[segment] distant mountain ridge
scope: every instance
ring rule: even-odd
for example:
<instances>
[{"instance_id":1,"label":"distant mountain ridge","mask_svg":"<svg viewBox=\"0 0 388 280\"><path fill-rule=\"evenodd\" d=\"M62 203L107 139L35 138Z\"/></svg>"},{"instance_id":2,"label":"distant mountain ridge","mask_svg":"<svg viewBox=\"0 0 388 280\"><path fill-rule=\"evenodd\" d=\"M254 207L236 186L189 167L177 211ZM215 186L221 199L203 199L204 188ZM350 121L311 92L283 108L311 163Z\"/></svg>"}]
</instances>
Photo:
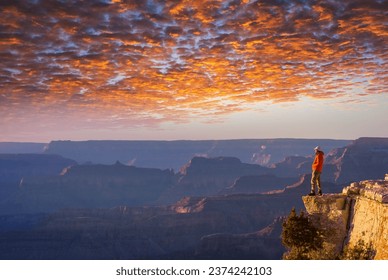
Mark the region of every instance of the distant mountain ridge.
<instances>
[{"instance_id":1,"label":"distant mountain ridge","mask_svg":"<svg viewBox=\"0 0 388 280\"><path fill-rule=\"evenodd\" d=\"M187 196L212 196L232 194L256 194L276 191L295 184L301 176L311 173L312 156L303 157L299 156L289 157L280 162L267 167L246 163L235 157L194 157L177 172L170 169L149 168L130 166L118 162L109 165L101 164L78 164L74 161L55 155L41 154L39 155L0 155L0 176L0 181L7 177L14 178L13 185L10 183L0 186L2 197L0 201L0 213L26 213L51 212L62 208L83 207L112 207L118 205L134 206L155 205L167 205L175 202ZM332 183L340 187L350 181L358 180L361 174L364 178L375 179L383 177L388 165L388 138L378 139L359 139L344 147L329 152L325 162L322 180L328 183ZM26 159L31 160L28 165ZM306 191L310 188L307 184Z\"/></svg>"},{"instance_id":2,"label":"distant mountain ridge","mask_svg":"<svg viewBox=\"0 0 388 280\"><path fill-rule=\"evenodd\" d=\"M319 145L327 151L337 148L344 147L352 142L348 140L310 139L244 139L242 140L202 140L190 141L186 140L168 141L125 141L103 140L97 141L93 140L89 141L53 141L48 144L45 150L45 154L56 154L76 160L80 164L86 163L103 164L112 164L119 161L125 164L141 167L147 167L165 169L173 168L174 170L178 170L194 157L235 157L246 163L257 164L267 166L280 161L289 156L304 156L311 155L315 146Z\"/></svg>"},{"instance_id":3,"label":"distant mountain ridge","mask_svg":"<svg viewBox=\"0 0 388 280\"><path fill-rule=\"evenodd\" d=\"M19 186L23 183L24 179L35 177L43 178L60 174L65 167L78 164L73 160L56 155L34 154L29 153L25 154L20 154L0 154L0 213L2 213L1 204L3 202L20 191Z\"/></svg>"},{"instance_id":4,"label":"distant mountain ridge","mask_svg":"<svg viewBox=\"0 0 388 280\"><path fill-rule=\"evenodd\" d=\"M45 148L46 147L48 143L39 143L19 142L0 142L0 154L6 154L4 153L11 154L32 153L43 153Z\"/></svg>"},{"instance_id":5,"label":"distant mountain ridge","mask_svg":"<svg viewBox=\"0 0 388 280\"><path fill-rule=\"evenodd\" d=\"M304 205L301 198L309 192L313 156L310 150L308 155L291 155L266 166L245 162L237 157L198 155L191 158L177 170L134 166L116 162L109 164L79 163L74 160L51 154L27 155L0 155L0 190L4 188L5 178L13 178L13 193L0 199L0 259L235 259L278 259L284 251L279 236L279 229L282 217L288 214L291 208L302 209ZM360 138L346 145L326 152L323 179L324 198L330 193L339 194L348 180L357 181L351 178L381 179L388 170L388 138Z\"/></svg>"},{"instance_id":6,"label":"distant mountain ridge","mask_svg":"<svg viewBox=\"0 0 388 280\"><path fill-rule=\"evenodd\" d=\"M372 138L364 137L356 140L344 147L335 149L326 156L326 164L334 166L333 170L334 172L333 176L334 181L341 184L368 179L374 179L383 178L384 174L388 172L388 138Z\"/></svg>"}]
</instances>

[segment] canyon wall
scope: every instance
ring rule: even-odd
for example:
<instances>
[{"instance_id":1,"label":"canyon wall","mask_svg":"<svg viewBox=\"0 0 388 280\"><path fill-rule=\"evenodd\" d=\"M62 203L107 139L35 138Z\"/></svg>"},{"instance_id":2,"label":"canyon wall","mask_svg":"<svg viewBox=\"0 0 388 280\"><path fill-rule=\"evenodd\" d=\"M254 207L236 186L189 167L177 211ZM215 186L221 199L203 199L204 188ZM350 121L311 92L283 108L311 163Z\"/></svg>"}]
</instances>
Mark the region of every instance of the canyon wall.
<instances>
[{"instance_id":1,"label":"canyon wall","mask_svg":"<svg viewBox=\"0 0 388 280\"><path fill-rule=\"evenodd\" d=\"M361 244L365 248L369 248L372 252L372 259L388 259L388 227L386 226L388 221L388 175L386 175L385 180L370 180L353 183L343 189L342 194L328 194L321 196L304 196L303 200L310 219L315 226L323 233L324 239L324 249L329 256L334 256L339 254L346 246L349 248L355 248Z\"/></svg>"}]
</instances>

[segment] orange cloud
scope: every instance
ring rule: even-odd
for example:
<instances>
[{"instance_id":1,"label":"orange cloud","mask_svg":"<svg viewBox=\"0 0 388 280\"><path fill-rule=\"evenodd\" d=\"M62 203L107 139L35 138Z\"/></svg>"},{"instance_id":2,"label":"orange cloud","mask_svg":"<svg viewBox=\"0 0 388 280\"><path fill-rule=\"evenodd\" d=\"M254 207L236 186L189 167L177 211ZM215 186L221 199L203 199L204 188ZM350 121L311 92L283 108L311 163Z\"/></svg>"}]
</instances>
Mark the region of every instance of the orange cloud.
<instances>
[{"instance_id":1,"label":"orange cloud","mask_svg":"<svg viewBox=\"0 0 388 280\"><path fill-rule=\"evenodd\" d=\"M357 2L347 1L332 2L323 0L298 4L294 1L140 1L113 1L103 4L92 1L81 2L77 7L70 3L42 1L37 4L22 1L17 3L2 4L0 55L1 59L0 80L0 117L10 123L14 120L25 122L24 118L35 119L49 126L77 123L86 128L94 121L105 126L112 122L116 125L155 125L166 121L181 122L190 119L193 115L211 118L250 108L263 101L293 102L304 96L319 98L335 98L346 95L356 98L360 91L365 94L385 94L387 83L387 74L383 66L387 63L385 13L382 1Z\"/></svg>"}]
</instances>

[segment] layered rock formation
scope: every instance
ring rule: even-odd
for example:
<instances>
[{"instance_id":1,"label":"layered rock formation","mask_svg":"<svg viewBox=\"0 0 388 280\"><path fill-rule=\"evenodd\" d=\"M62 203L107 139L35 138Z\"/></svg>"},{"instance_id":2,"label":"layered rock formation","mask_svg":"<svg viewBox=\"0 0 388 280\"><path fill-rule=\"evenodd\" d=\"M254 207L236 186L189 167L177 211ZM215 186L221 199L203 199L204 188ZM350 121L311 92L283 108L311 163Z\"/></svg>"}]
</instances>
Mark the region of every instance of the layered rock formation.
<instances>
[{"instance_id":1,"label":"layered rock formation","mask_svg":"<svg viewBox=\"0 0 388 280\"><path fill-rule=\"evenodd\" d=\"M19 154L23 153L24 154L37 154L42 153L44 152L44 148L46 147L48 143L39 143L19 142L0 142L0 154Z\"/></svg>"},{"instance_id":2,"label":"layered rock formation","mask_svg":"<svg viewBox=\"0 0 388 280\"><path fill-rule=\"evenodd\" d=\"M32 154L0 154L0 202L3 202L18 192L18 188L21 183L22 182L32 177L38 177L43 178L49 176L59 175L63 169L69 166L76 165L75 161L56 155ZM0 206L0 213L3 213L1 204Z\"/></svg>"},{"instance_id":3,"label":"layered rock formation","mask_svg":"<svg viewBox=\"0 0 388 280\"><path fill-rule=\"evenodd\" d=\"M287 215L293 206L300 210L303 206L300 196L309 191L309 176L303 176L297 184L271 194L239 194L204 197L187 197L169 206L148 207L131 207L125 206L110 208L68 209L44 215L24 215L0 217L7 226L0 230L0 259L221 259L232 259L237 256L242 259L269 259L280 258L283 251L280 239L280 223L278 218ZM330 190L330 183L325 183L326 190ZM29 228L20 228L21 224L29 225ZM337 186L332 185L331 191Z\"/></svg>"},{"instance_id":4,"label":"layered rock formation","mask_svg":"<svg viewBox=\"0 0 388 280\"><path fill-rule=\"evenodd\" d=\"M61 173L64 168L70 166L78 164L73 160L56 155L34 154L0 154L0 182L11 181L15 181L19 182L22 178L27 177L31 177L57 175Z\"/></svg>"},{"instance_id":5,"label":"layered rock formation","mask_svg":"<svg viewBox=\"0 0 388 280\"><path fill-rule=\"evenodd\" d=\"M346 182L352 178L381 178L382 166L387 166L386 139L359 139L348 147L328 153L323 172L323 196L299 199L310 191L311 156L291 156L272 166L267 158L275 158L275 148L283 147L278 155L283 154L287 146L275 146L301 144L290 140L261 148L252 155L251 145L258 145L257 141L245 142L216 143L206 154L227 154L242 143L249 143L244 153L245 160L232 157L195 157L177 173L170 169L143 168L116 163L112 165L92 164L78 165L59 156L43 155L42 164L13 164L12 160L2 166L0 157L0 180L13 173L16 183L14 193L0 203L0 259L149 259L242 258L273 259L281 255L278 218L287 215L293 206L298 210L304 208L303 201L314 218L316 225L321 226L328 238L325 246L333 255L341 251L345 243L352 246L361 240L374 245L376 258L387 258L382 236L387 236L386 229L380 225L386 222L386 183L380 180L372 181L361 181L348 187L341 193L343 186L337 182ZM124 159L130 154L124 151L128 143L108 148L114 160L121 152ZM105 141L101 146L90 145L84 150L72 150L75 154L89 152L99 158L100 147L104 150ZM243 162L251 156L250 163L266 163L267 167ZM185 156L189 154L183 146L179 146ZM58 166L51 158L64 161ZM199 154L203 147L196 146ZM363 174L359 167L367 168ZM167 156L160 161L169 161ZM142 161L132 160L135 164Z\"/></svg>"},{"instance_id":6,"label":"layered rock formation","mask_svg":"<svg viewBox=\"0 0 388 280\"><path fill-rule=\"evenodd\" d=\"M388 138L359 138L343 148L335 149L328 154L326 158L325 164L329 166L331 165L330 169L333 170L333 180L339 184L349 184L349 183L366 179L378 179L383 178L385 173L387 172L388 160Z\"/></svg>"},{"instance_id":7,"label":"layered rock formation","mask_svg":"<svg viewBox=\"0 0 388 280\"><path fill-rule=\"evenodd\" d=\"M231 186L224 189L219 194L233 194L244 193L248 194L253 193L263 193L275 190L279 190L287 186L291 185L298 181L298 177L289 177L285 178L281 177L277 177L276 175L248 175L239 177Z\"/></svg>"},{"instance_id":8,"label":"layered rock formation","mask_svg":"<svg viewBox=\"0 0 388 280\"><path fill-rule=\"evenodd\" d=\"M375 259L388 259L388 244L387 240L388 234L388 229L387 225L388 221L388 179L384 181L379 180L371 181L362 181L355 185L344 189L344 194L349 195L354 197L354 204L351 210L350 225L348 236L348 244L351 246L355 246L360 239L366 244L370 244L375 251Z\"/></svg>"},{"instance_id":9,"label":"layered rock formation","mask_svg":"<svg viewBox=\"0 0 388 280\"><path fill-rule=\"evenodd\" d=\"M349 145L331 150L325 148L325 158L324 169L322 175L322 179L326 181L333 182L339 185L344 185L367 178L370 179L378 179L383 177L386 171L388 164L388 138L360 138L351 142ZM269 167L273 168L273 173L280 177L289 177L306 174L311 172L312 156L290 156L279 162L273 164Z\"/></svg>"},{"instance_id":10,"label":"layered rock formation","mask_svg":"<svg viewBox=\"0 0 388 280\"><path fill-rule=\"evenodd\" d=\"M239 159L229 157L207 158L195 157L176 174L171 170L163 170L152 168L141 168L122 164L118 162L112 165L91 164L79 165L72 161L72 165L62 170L61 174L46 176L28 176L23 179L16 177L18 185L13 196L0 202L0 214L50 212L63 208L69 208L88 207L92 208L105 207L112 207L122 205L134 206L151 205L167 205L175 202L186 196L203 196L216 195L222 190L231 186L240 176L266 174L271 169L252 164L242 163ZM275 182L270 182L272 177L263 181L261 188L266 191L276 188L283 188L286 181L280 179ZM61 170L54 165L44 171L51 175L50 169L54 169L57 173ZM39 165L31 169L31 175ZM53 156L42 155L46 157L55 157ZM292 182L289 178L286 182Z\"/></svg>"},{"instance_id":11,"label":"layered rock formation","mask_svg":"<svg viewBox=\"0 0 388 280\"><path fill-rule=\"evenodd\" d=\"M300 176L304 174L312 172L311 171L311 165L313 161L313 159L312 155L307 157L297 156L288 156L283 160L277 163L272 164L270 167L277 171L274 173L280 176L287 177Z\"/></svg>"},{"instance_id":12,"label":"layered rock formation","mask_svg":"<svg viewBox=\"0 0 388 280\"><path fill-rule=\"evenodd\" d=\"M242 163L238 158L230 157L218 157L214 158L194 157L191 161L182 168L178 174L178 180L176 186L163 196L170 199L174 198L175 201L185 196L200 196L215 195L224 189L231 186L240 177L248 175L261 175L270 173L271 169L259 165Z\"/></svg>"},{"instance_id":13,"label":"layered rock formation","mask_svg":"<svg viewBox=\"0 0 388 280\"><path fill-rule=\"evenodd\" d=\"M202 237L212 234L221 232L233 234L241 234L245 232L254 232L266 226L273 216L267 206L263 203L257 203L256 197L245 197L221 198L202 201L202 207L195 207L195 212L183 212L175 211L176 206L171 208L155 207L145 208L123 207L111 209L70 209L48 215L34 227L27 230L16 230L0 232L0 259L190 259L199 258L196 253Z\"/></svg>"},{"instance_id":14,"label":"layered rock formation","mask_svg":"<svg viewBox=\"0 0 388 280\"><path fill-rule=\"evenodd\" d=\"M334 256L339 254L346 244L349 248L353 248L360 244L364 244L373 250L373 255L374 259L388 259L388 245L387 241L388 229L386 225L388 221L388 176L383 180L371 180L354 183L343 189L342 194L331 194L315 197L304 196L303 200L306 208L314 225L324 233L325 249L329 256Z\"/></svg>"},{"instance_id":15,"label":"layered rock formation","mask_svg":"<svg viewBox=\"0 0 388 280\"><path fill-rule=\"evenodd\" d=\"M201 242L196 251L195 254L197 258L206 259L280 259L284 251L280 238L282 227L283 219L277 217L272 224L261 230L256 232L243 234L233 234L219 233L205 236L201 238Z\"/></svg>"},{"instance_id":16,"label":"layered rock formation","mask_svg":"<svg viewBox=\"0 0 388 280\"><path fill-rule=\"evenodd\" d=\"M161 194L173 185L175 180L175 174L170 170L165 170L146 168L138 168L117 163L113 165L75 165L63 170L61 174L56 176L40 177L33 177L22 181L17 192L11 198L0 204L3 208L2 213L28 213L51 212L64 208L79 208L81 207L90 208L113 207L123 205L140 206L154 204Z\"/></svg>"},{"instance_id":17,"label":"layered rock formation","mask_svg":"<svg viewBox=\"0 0 388 280\"><path fill-rule=\"evenodd\" d=\"M0 159L0 214L25 211L39 212L56 210L62 207L111 207L119 205L167 205L187 196L209 196L222 194L261 193L281 189L294 183L298 177L310 172L312 157L298 156L291 156L276 164L266 167L255 164L248 164L235 157L195 157L177 173L159 169L143 168L125 165L114 165L88 164L75 166L76 162L54 155L2 155ZM387 164L388 156L386 149L388 145L388 138L361 138L344 148L329 153L325 162L322 180L338 184L362 176L366 178L377 178ZM115 151L111 157L128 146L128 141L112 141L110 146L104 141L93 141L74 146L72 142L65 142L64 146L81 148L85 145L85 150L71 150L76 153L100 154L99 148L109 147L108 151ZM229 151L226 147L236 147L242 143L259 144L255 141L236 141L217 143L215 150L225 148L224 153ZM284 140L272 142L268 140L264 143L285 147L295 144L299 150L301 141ZM168 173L168 177L156 179L152 174ZM68 165L74 166L60 176L57 174ZM269 152L272 148L266 146L265 151ZM143 141L139 141L139 145L143 147ZM193 141L198 145L203 142ZM154 144L161 143L150 141Z\"/></svg>"},{"instance_id":18,"label":"layered rock formation","mask_svg":"<svg viewBox=\"0 0 388 280\"><path fill-rule=\"evenodd\" d=\"M289 156L306 156L311 154L313 147L319 144L329 150L345 146L351 142L347 140L307 139L248 139L246 140L218 140L196 141L53 141L49 143L45 152L51 154L56 154L76 160L80 165L89 162L97 164L112 164L118 160L126 164L131 164L140 167L147 167L165 169L174 168L172 169L177 170L195 156L214 157L226 156L239 158L242 162L262 165L267 166L280 161Z\"/></svg>"}]
</instances>

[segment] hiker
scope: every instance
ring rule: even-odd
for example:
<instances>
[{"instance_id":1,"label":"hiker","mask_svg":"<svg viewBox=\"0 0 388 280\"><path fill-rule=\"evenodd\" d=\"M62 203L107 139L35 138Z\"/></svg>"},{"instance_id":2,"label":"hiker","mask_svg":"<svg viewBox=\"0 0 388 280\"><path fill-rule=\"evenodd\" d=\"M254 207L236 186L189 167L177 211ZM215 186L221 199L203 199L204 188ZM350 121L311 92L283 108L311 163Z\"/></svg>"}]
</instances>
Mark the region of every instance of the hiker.
<instances>
[{"instance_id":1,"label":"hiker","mask_svg":"<svg viewBox=\"0 0 388 280\"><path fill-rule=\"evenodd\" d=\"M318 195L322 195L321 182L320 178L323 166L324 158L324 154L321 150L320 146L318 146L314 148L315 152L315 157L312 166L311 190L312 191L308 194L313 197L315 194L315 188L317 185L318 191Z\"/></svg>"}]
</instances>

